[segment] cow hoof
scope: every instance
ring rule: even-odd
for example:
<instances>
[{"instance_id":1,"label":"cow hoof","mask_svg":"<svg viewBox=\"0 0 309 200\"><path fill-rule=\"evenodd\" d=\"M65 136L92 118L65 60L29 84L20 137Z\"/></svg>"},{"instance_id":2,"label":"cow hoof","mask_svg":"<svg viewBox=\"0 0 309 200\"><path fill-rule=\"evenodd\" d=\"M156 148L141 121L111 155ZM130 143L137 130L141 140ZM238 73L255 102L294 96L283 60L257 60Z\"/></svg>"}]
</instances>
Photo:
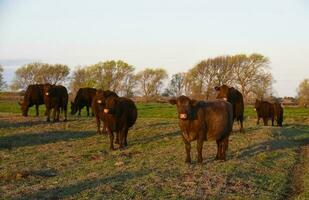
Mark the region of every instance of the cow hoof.
<instances>
[{"instance_id":1,"label":"cow hoof","mask_svg":"<svg viewBox=\"0 0 309 200\"><path fill-rule=\"evenodd\" d=\"M190 164L191 164L191 160L186 160L185 163Z\"/></svg>"},{"instance_id":2,"label":"cow hoof","mask_svg":"<svg viewBox=\"0 0 309 200\"><path fill-rule=\"evenodd\" d=\"M67 122L67 119L62 120L65 122Z\"/></svg>"},{"instance_id":3,"label":"cow hoof","mask_svg":"<svg viewBox=\"0 0 309 200\"><path fill-rule=\"evenodd\" d=\"M48 122L50 122L50 119L45 120Z\"/></svg>"}]
</instances>

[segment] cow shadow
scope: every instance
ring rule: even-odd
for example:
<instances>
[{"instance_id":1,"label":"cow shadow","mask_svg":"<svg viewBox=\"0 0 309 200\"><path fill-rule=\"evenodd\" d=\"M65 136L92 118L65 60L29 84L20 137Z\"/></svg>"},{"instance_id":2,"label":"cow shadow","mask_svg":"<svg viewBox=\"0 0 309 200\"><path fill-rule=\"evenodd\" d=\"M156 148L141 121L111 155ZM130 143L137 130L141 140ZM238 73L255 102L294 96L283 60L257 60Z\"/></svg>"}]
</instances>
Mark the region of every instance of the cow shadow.
<instances>
[{"instance_id":1,"label":"cow shadow","mask_svg":"<svg viewBox=\"0 0 309 200\"><path fill-rule=\"evenodd\" d=\"M154 135L150 137L140 137L136 139L133 139L131 143L131 145L135 145L146 144L160 140L166 139L170 140L170 139L180 135L180 131L172 131L167 133Z\"/></svg>"},{"instance_id":2,"label":"cow shadow","mask_svg":"<svg viewBox=\"0 0 309 200\"><path fill-rule=\"evenodd\" d=\"M274 139L269 141L259 143L252 146L250 146L239 151L241 152L235 157L241 158L246 157L250 157L263 152L268 151L273 151L283 149L291 148L295 148L301 146L308 145L309 143L309 125L297 124L289 124L289 126L284 126L284 128L273 128L271 129L271 133Z\"/></svg>"},{"instance_id":3,"label":"cow shadow","mask_svg":"<svg viewBox=\"0 0 309 200\"><path fill-rule=\"evenodd\" d=\"M36 121L31 121L15 122L1 120L0 123L0 128L13 128L26 127L38 125L47 124L50 123L45 121L40 120Z\"/></svg>"},{"instance_id":4,"label":"cow shadow","mask_svg":"<svg viewBox=\"0 0 309 200\"><path fill-rule=\"evenodd\" d=\"M28 146L42 145L43 144L54 143L60 141L67 141L81 139L93 136L96 134L95 131L47 131L49 132L33 133L28 133L20 135L0 136L0 149L6 149L10 150L16 148Z\"/></svg>"},{"instance_id":5,"label":"cow shadow","mask_svg":"<svg viewBox=\"0 0 309 200\"><path fill-rule=\"evenodd\" d=\"M112 189L118 190L122 190L122 188L125 184L125 183L131 179L136 178L142 177L150 173L150 169L144 169L136 171L129 172L131 171L127 171L110 176L109 176L102 178L89 179L81 181L77 183L65 186L60 186L49 189L43 190L39 190L33 193L25 194L14 199L62 199L67 198L82 192L86 190L93 189L94 189L100 186L100 185L104 185L112 183L114 184L116 183L120 183L117 185L121 185L121 187L117 187ZM113 195L114 191L109 191L111 192L105 192L101 195L108 196Z\"/></svg>"}]
</instances>

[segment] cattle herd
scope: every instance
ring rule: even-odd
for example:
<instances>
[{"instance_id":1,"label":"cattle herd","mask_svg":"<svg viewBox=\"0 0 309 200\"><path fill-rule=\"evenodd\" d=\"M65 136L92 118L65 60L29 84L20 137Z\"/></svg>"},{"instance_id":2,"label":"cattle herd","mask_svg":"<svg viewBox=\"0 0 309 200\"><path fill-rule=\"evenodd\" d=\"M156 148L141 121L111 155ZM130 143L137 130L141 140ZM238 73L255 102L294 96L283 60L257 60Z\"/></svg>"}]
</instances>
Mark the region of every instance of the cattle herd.
<instances>
[{"instance_id":1,"label":"cattle herd","mask_svg":"<svg viewBox=\"0 0 309 200\"><path fill-rule=\"evenodd\" d=\"M176 106L178 114L178 119L183 141L185 145L186 155L186 162L191 163L191 158L190 154L191 148L191 142L197 139L197 148L198 156L197 160L200 164L203 160L202 155L202 150L204 141L216 140L217 146L217 152L216 159L225 160L228 147L229 137L232 130L234 121L238 121L240 126L240 132L244 131L243 127L244 115L244 106L243 95L235 88L224 85L213 88L218 92L217 99L212 101L198 101L182 95L176 98L170 98L169 103ZM108 134L110 138L110 149L114 150L114 143L119 145L120 150L128 145L127 140L128 130L135 124L137 117L137 109L134 102L130 99L125 97L119 97L114 91L90 88L80 88L73 102L71 102L71 115L77 114L81 116L81 108L86 107L88 117L90 107L92 111L92 116L95 116L98 134ZM30 107L35 106L37 117L39 114L39 105L45 104L46 110L47 121L50 121L50 114L53 109L52 121L59 121L61 111L65 122L67 119L67 108L69 97L67 89L63 86L59 85L43 84L36 84L34 85L29 85L25 93L23 100L19 102L23 116L27 116ZM259 118L263 119L264 125L268 125L268 121L271 120L273 127L276 120L278 126L282 126L283 118L283 109L279 103L272 103L265 101L256 100L255 107L257 114L257 124L259 124ZM114 132L116 137L114 141Z\"/></svg>"}]
</instances>

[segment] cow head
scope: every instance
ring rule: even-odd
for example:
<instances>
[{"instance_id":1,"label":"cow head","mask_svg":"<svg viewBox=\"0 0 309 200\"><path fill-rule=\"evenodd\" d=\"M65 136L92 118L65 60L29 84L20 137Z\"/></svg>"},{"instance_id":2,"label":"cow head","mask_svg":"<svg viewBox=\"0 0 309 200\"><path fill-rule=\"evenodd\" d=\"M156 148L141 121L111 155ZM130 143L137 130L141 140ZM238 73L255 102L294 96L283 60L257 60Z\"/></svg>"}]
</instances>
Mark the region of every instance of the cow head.
<instances>
[{"instance_id":1,"label":"cow head","mask_svg":"<svg viewBox=\"0 0 309 200\"><path fill-rule=\"evenodd\" d=\"M220 85L222 86L217 86L214 88L217 92L218 90L218 94L216 98L218 99L222 99L226 101L229 99L230 93L230 88L226 85Z\"/></svg>"},{"instance_id":2,"label":"cow head","mask_svg":"<svg viewBox=\"0 0 309 200\"><path fill-rule=\"evenodd\" d=\"M71 102L71 113L72 115L76 114L76 113L78 109L77 110L77 105L73 102Z\"/></svg>"},{"instance_id":3,"label":"cow head","mask_svg":"<svg viewBox=\"0 0 309 200\"><path fill-rule=\"evenodd\" d=\"M115 98L119 96L116 93L109 90L103 91L102 89L98 89L100 90L97 90L96 95L95 101L96 101L95 103L99 106L100 110L106 114L110 113L109 112L107 107L106 109L107 103L107 99L110 97L115 97Z\"/></svg>"},{"instance_id":4,"label":"cow head","mask_svg":"<svg viewBox=\"0 0 309 200\"><path fill-rule=\"evenodd\" d=\"M110 96L106 99L105 103L106 102L105 108L103 110L104 113L107 114L114 114L112 115L116 114L116 109L118 102L119 97L115 96Z\"/></svg>"},{"instance_id":5,"label":"cow head","mask_svg":"<svg viewBox=\"0 0 309 200\"><path fill-rule=\"evenodd\" d=\"M184 120L190 119L192 116L194 111L194 107L196 102L196 100L191 99L183 95L177 98L173 98L169 100L169 103L173 105L176 105L179 119Z\"/></svg>"},{"instance_id":6,"label":"cow head","mask_svg":"<svg viewBox=\"0 0 309 200\"><path fill-rule=\"evenodd\" d=\"M26 101L19 101L19 103L21 110L23 116L28 116L28 111L29 107Z\"/></svg>"}]
</instances>

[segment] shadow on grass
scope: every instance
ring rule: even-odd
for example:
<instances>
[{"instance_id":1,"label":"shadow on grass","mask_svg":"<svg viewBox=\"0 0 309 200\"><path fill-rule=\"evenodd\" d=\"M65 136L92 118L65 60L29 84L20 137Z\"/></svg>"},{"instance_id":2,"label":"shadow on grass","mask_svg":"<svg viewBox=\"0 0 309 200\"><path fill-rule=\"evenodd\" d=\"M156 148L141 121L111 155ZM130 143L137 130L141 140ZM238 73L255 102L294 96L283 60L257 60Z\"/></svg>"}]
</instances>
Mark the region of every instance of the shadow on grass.
<instances>
[{"instance_id":1,"label":"shadow on grass","mask_svg":"<svg viewBox=\"0 0 309 200\"><path fill-rule=\"evenodd\" d=\"M284 128L274 128L271 130L274 138L273 140L268 141L260 143L257 144L241 150L241 152L237 157L241 158L243 157L252 156L265 151L269 151L289 148L293 148L302 146L307 145L309 144L309 126L307 125L295 124L291 125L291 124L288 126L284 126Z\"/></svg>"},{"instance_id":2,"label":"shadow on grass","mask_svg":"<svg viewBox=\"0 0 309 200\"><path fill-rule=\"evenodd\" d=\"M60 199L67 198L89 189L94 189L99 186L107 184L112 185L119 185L119 187L116 187L115 190L121 190L121 189L125 184L125 182L131 179L135 178L142 177L150 173L150 170L147 170L143 169L145 170L141 170L130 172L125 172L118 174L99 179L95 178L96 179L89 179L70 185L61 187L57 187L45 190L38 191L34 193L28 194L23 194L22 196L15 198L18 199ZM108 192L103 194L108 195ZM109 192L112 193L113 191Z\"/></svg>"},{"instance_id":3,"label":"shadow on grass","mask_svg":"<svg viewBox=\"0 0 309 200\"><path fill-rule=\"evenodd\" d=\"M165 138L172 139L169 137L175 137L182 134L180 134L180 131L179 131L175 131L167 133L163 134L160 134L154 135L150 137L143 137L133 140L131 144L134 145L145 144L153 142L160 140L162 141Z\"/></svg>"},{"instance_id":4,"label":"shadow on grass","mask_svg":"<svg viewBox=\"0 0 309 200\"><path fill-rule=\"evenodd\" d=\"M11 128L26 127L38 125L45 124L47 124L51 122L46 122L46 120L42 119L43 120L33 121L28 121L18 122L4 121L0 121L0 128Z\"/></svg>"},{"instance_id":5,"label":"shadow on grass","mask_svg":"<svg viewBox=\"0 0 309 200\"><path fill-rule=\"evenodd\" d=\"M65 131L55 131L51 132L45 132L34 134L33 133L27 134L8 136L0 136L0 149L10 149L27 146L31 146L44 144L53 143L60 141L64 141L75 140L90 137L95 135L95 131L69 131L71 132Z\"/></svg>"}]
</instances>

